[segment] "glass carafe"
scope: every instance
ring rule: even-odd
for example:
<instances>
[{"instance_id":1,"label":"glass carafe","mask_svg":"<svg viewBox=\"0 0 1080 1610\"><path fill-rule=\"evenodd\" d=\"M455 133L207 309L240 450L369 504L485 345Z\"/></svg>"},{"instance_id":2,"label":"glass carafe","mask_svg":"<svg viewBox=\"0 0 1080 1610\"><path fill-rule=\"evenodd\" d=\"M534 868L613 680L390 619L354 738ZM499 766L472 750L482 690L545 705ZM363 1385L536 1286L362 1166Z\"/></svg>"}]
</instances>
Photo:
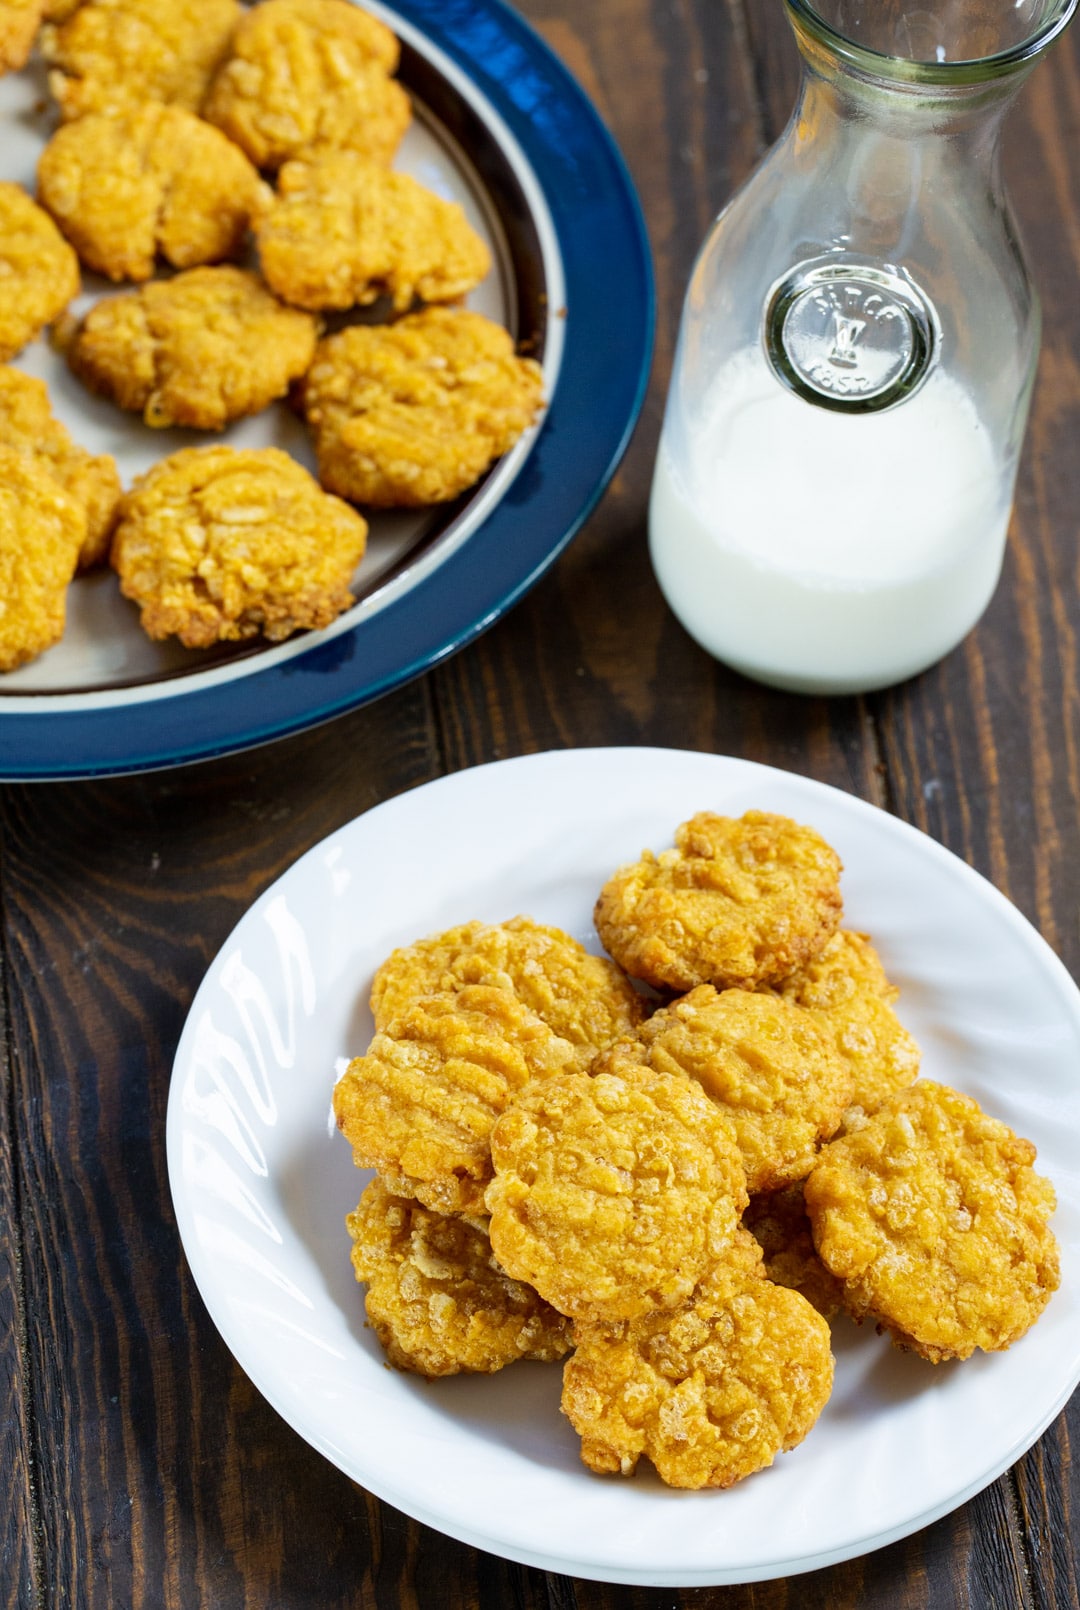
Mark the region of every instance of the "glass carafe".
<instances>
[{"instance_id":1,"label":"glass carafe","mask_svg":"<svg viewBox=\"0 0 1080 1610\"><path fill-rule=\"evenodd\" d=\"M760 681L813 694L862 692L894 683L931 665L964 637L989 603L999 576L1039 342L1039 309L1008 206L1000 165L1001 122L1016 91L1071 16L1077 0L923 0L918 8L890 0L783 0L804 63L800 98L787 130L714 224L696 263L687 293L651 498L650 550L659 585L682 624L711 654Z\"/></svg>"}]
</instances>

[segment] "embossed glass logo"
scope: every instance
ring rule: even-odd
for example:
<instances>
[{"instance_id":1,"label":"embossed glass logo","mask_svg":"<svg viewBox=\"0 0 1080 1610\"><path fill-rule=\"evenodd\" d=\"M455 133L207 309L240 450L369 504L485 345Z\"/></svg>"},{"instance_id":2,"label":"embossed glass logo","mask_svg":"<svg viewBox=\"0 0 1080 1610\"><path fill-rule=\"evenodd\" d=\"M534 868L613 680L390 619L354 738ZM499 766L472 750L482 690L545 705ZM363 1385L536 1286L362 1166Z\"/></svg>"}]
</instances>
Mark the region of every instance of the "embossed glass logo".
<instances>
[{"instance_id":1,"label":"embossed glass logo","mask_svg":"<svg viewBox=\"0 0 1080 1610\"><path fill-rule=\"evenodd\" d=\"M914 392L930 372L938 345L938 323L931 304L913 280L899 270L845 257L813 260L799 265L772 289L765 309L764 338L767 355L780 380L807 400L835 409L864 412L891 406Z\"/></svg>"}]
</instances>

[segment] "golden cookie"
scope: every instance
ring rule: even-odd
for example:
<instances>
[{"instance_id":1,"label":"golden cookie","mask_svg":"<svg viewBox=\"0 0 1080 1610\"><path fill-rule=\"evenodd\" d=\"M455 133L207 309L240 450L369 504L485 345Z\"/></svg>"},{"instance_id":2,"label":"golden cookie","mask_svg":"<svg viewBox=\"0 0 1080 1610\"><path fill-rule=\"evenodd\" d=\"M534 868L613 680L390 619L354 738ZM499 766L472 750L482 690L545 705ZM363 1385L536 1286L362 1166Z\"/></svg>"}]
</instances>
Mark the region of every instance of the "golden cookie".
<instances>
[{"instance_id":1,"label":"golden cookie","mask_svg":"<svg viewBox=\"0 0 1080 1610\"><path fill-rule=\"evenodd\" d=\"M825 1265L843 1284L843 1304L858 1321L871 1317L901 1345L934 1362L1010 1347L1034 1323L1059 1283L1059 1249L1047 1222L1056 1204L1053 1186L1033 1169L1035 1146L989 1116L969 1097L925 1079L885 1104L862 1128L826 1146L804 1188L816 1247Z\"/></svg>"},{"instance_id":2,"label":"golden cookie","mask_svg":"<svg viewBox=\"0 0 1080 1610\"><path fill-rule=\"evenodd\" d=\"M24 66L30 54L37 32L45 11L45 0L0 0L0 73L18 69Z\"/></svg>"},{"instance_id":3,"label":"golden cookie","mask_svg":"<svg viewBox=\"0 0 1080 1610\"><path fill-rule=\"evenodd\" d=\"M573 1064L574 1049L508 991L475 984L452 994L427 996L407 1008L373 1039L365 1056L354 1059L334 1090L334 1112L360 1166L376 1167L395 1188L442 1212L483 1213L483 1191L492 1174L490 1142L491 1128L514 1094L536 1079L546 1079Z\"/></svg>"},{"instance_id":4,"label":"golden cookie","mask_svg":"<svg viewBox=\"0 0 1080 1610\"><path fill-rule=\"evenodd\" d=\"M39 655L62 637L65 623L66 589L73 576L87 526L83 510L32 455L0 445L0 671L9 671Z\"/></svg>"},{"instance_id":5,"label":"golden cookie","mask_svg":"<svg viewBox=\"0 0 1080 1610\"><path fill-rule=\"evenodd\" d=\"M116 521L122 490L115 462L110 455L93 455L73 442L64 426L52 416L46 384L11 367L0 367L0 445L17 450L34 458L85 511L86 533L79 559L79 569L86 569L107 559L112 531Z\"/></svg>"},{"instance_id":6,"label":"golden cookie","mask_svg":"<svg viewBox=\"0 0 1080 1610\"><path fill-rule=\"evenodd\" d=\"M113 113L149 100L173 103L195 112L199 109L212 77L225 54L242 9L236 0L87 0L64 23L43 30L43 50L51 68L48 81L65 120L73 120L90 113Z\"/></svg>"},{"instance_id":7,"label":"golden cookie","mask_svg":"<svg viewBox=\"0 0 1080 1610\"><path fill-rule=\"evenodd\" d=\"M46 146L38 166L38 195L86 266L115 280L149 280L159 254L176 268L187 268L235 257L242 248L249 221L267 203L270 193L242 152L215 129L180 107L149 101L109 116L89 115L59 129Z\"/></svg>"},{"instance_id":8,"label":"golden cookie","mask_svg":"<svg viewBox=\"0 0 1080 1610\"><path fill-rule=\"evenodd\" d=\"M12 358L62 312L81 287L77 257L48 215L16 184L0 180L0 363Z\"/></svg>"},{"instance_id":9,"label":"golden cookie","mask_svg":"<svg viewBox=\"0 0 1080 1610\"><path fill-rule=\"evenodd\" d=\"M252 272L227 265L190 269L170 279L150 282L134 292L98 301L65 342L68 365L83 382L124 409L141 412L145 423L154 427L181 426L218 431L231 421L261 411L307 369L316 346L317 326L312 316L280 304Z\"/></svg>"},{"instance_id":10,"label":"golden cookie","mask_svg":"<svg viewBox=\"0 0 1080 1610\"><path fill-rule=\"evenodd\" d=\"M527 1286L508 1277L496 1263L486 1231L477 1223L441 1214L393 1195L378 1177L367 1186L356 1210L346 1220L353 1241L352 1262L357 1279L368 1283L365 1312L393 1365L432 1378L463 1372L492 1373L520 1359L558 1360L571 1349L570 1324Z\"/></svg>"},{"instance_id":11,"label":"golden cookie","mask_svg":"<svg viewBox=\"0 0 1080 1610\"><path fill-rule=\"evenodd\" d=\"M898 1019L892 1007L900 992L889 981L875 949L866 935L842 929L833 935L816 957L778 987L784 998L808 1011L833 1040L837 1050L851 1068L855 1082L849 1110L841 1127L853 1127L893 1095L910 1086L918 1076L921 1055L917 1044Z\"/></svg>"},{"instance_id":12,"label":"golden cookie","mask_svg":"<svg viewBox=\"0 0 1080 1610\"><path fill-rule=\"evenodd\" d=\"M749 989L779 982L815 957L837 926L842 910L839 857L814 830L777 815L751 810L736 820L702 811L676 830L675 847L656 856L646 850L639 861L618 870L602 889L595 911L596 926L606 948L626 971L660 988L684 992L704 983Z\"/></svg>"},{"instance_id":13,"label":"golden cookie","mask_svg":"<svg viewBox=\"0 0 1080 1610\"><path fill-rule=\"evenodd\" d=\"M754 1237L762 1249L766 1274L774 1283L800 1292L825 1319L831 1318L840 1308L840 1286L821 1261L814 1246L801 1183L752 1197L743 1218L743 1225Z\"/></svg>"},{"instance_id":14,"label":"golden cookie","mask_svg":"<svg viewBox=\"0 0 1080 1610\"><path fill-rule=\"evenodd\" d=\"M751 1193L776 1189L804 1178L813 1165L820 1144L836 1132L851 1095L853 1076L825 1033L808 1013L774 996L737 990L718 991L704 984L655 1014L638 1031L651 1068L696 1079L729 1121L735 1133Z\"/></svg>"},{"instance_id":15,"label":"golden cookie","mask_svg":"<svg viewBox=\"0 0 1080 1610\"><path fill-rule=\"evenodd\" d=\"M490 1146L496 1176L486 1193L492 1244L501 1266L534 1287L560 1311L576 1317L630 1318L681 1302L730 1242L746 1200L742 1167L727 1124L694 1081L622 1066L612 1050L592 1077L575 1072L537 1083L516 1097L494 1126Z\"/></svg>"},{"instance_id":16,"label":"golden cookie","mask_svg":"<svg viewBox=\"0 0 1080 1610\"><path fill-rule=\"evenodd\" d=\"M542 375L536 362L516 356L508 332L480 315L466 311L431 308L406 317L390 327L351 327L321 342L303 388L303 407L314 434L322 482L343 497L374 506L417 506L451 499L473 484L495 459L505 454L534 419L542 403Z\"/></svg>"},{"instance_id":17,"label":"golden cookie","mask_svg":"<svg viewBox=\"0 0 1080 1610\"><path fill-rule=\"evenodd\" d=\"M759 1247L741 1230L725 1258L709 1271L698 1289L678 1308L617 1324L579 1320L575 1325L576 1350L564 1368L562 1408L582 1438L582 1461L596 1472L632 1475L642 1454L650 1459L665 1483L683 1489L725 1488L772 1464L777 1453L795 1448L813 1427L830 1395L834 1368L828 1323L801 1296L762 1277Z\"/></svg>"},{"instance_id":18,"label":"golden cookie","mask_svg":"<svg viewBox=\"0 0 1080 1610\"><path fill-rule=\"evenodd\" d=\"M399 44L390 30L348 0L264 0L245 14L233 38L229 57L219 68L204 104L203 115L223 130L260 168L275 169L292 157L345 149L377 161L389 163L412 117L407 93L388 76L398 67Z\"/></svg>"},{"instance_id":19,"label":"golden cookie","mask_svg":"<svg viewBox=\"0 0 1080 1610\"><path fill-rule=\"evenodd\" d=\"M224 446L183 450L163 460L139 480L124 499L112 549L112 563L119 574L122 592L140 606L142 626L154 640L174 635L187 647L208 647L219 641L248 639L260 634L276 642L296 631L326 626L354 601L348 586L365 547L366 524L349 506L322 492L310 475L289 455L275 449L238 451Z\"/></svg>"},{"instance_id":20,"label":"golden cookie","mask_svg":"<svg viewBox=\"0 0 1080 1610\"><path fill-rule=\"evenodd\" d=\"M370 1001L377 1031L423 995L457 990L468 984L483 984L509 990L557 1034L577 1048L576 1064L585 1069L597 1052L633 1030L643 1017L643 1001L626 979L607 959L593 956L568 934L520 916L498 925L474 921L394 951L375 974Z\"/></svg>"},{"instance_id":21,"label":"golden cookie","mask_svg":"<svg viewBox=\"0 0 1080 1610\"><path fill-rule=\"evenodd\" d=\"M312 159L288 162L280 171L277 197L258 224L257 237L263 273L271 287L286 301L312 310L341 309L373 303L384 295L392 298L395 311L404 311L416 300L441 303L458 300L480 283L490 269L490 254L459 205L442 199L409 175L348 153L329 153Z\"/></svg>"}]
</instances>

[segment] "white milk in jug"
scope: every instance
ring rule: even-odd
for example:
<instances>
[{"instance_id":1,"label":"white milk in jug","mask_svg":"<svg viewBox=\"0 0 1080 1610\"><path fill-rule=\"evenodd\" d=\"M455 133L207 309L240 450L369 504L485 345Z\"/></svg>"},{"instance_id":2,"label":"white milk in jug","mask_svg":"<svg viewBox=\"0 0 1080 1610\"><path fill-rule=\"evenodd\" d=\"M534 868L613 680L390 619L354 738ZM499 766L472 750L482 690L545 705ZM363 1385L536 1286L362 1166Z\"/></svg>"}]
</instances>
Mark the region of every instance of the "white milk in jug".
<instances>
[{"instance_id":1,"label":"white milk in jug","mask_svg":"<svg viewBox=\"0 0 1080 1610\"><path fill-rule=\"evenodd\" d=\"M1010 509L1011 470L1005 475L968 394L938 367L908 399L883 411L858 414L831 411L795 396L774 376L761 350L747 349L721 368L692 424L668 417L658 458L650 506L650 552L657 579L672 610L695 639L713 655L755 679L794 691L831 694L867 691L897 682L927 667L951 649L977 621L993 594L1001 567Z\"/></svg>"}]
</instances>

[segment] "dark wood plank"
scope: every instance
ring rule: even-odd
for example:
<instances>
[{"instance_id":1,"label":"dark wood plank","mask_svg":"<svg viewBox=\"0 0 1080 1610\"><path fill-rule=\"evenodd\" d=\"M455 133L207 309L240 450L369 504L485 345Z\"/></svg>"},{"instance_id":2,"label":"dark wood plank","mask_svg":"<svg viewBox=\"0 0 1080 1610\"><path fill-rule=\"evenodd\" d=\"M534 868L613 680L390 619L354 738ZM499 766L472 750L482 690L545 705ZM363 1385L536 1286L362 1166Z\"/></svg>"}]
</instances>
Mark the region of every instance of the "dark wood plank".
<instances>
[{"instance_id":1,"label":"dark wood plank","mask_svg":"<svg viewBox=\"0 0 1080 1610\"><path fill-rule=\"evenodd\" d=\"M33 1361L25 1333L26 1315L23 1287L23 1251L19 1194L15 1177L14 1156L18 1149L19 1116L16 1111L14 1060L8 1001L15 988L12 968L0 961L0 1465L7 1502L0 1520L0 1607L4 1610L29 1610L38 1602L38 1577L34 1533L34 1499L31 1470L33 1433L27 1410ZM4 868L3 840L0 834L0 884Z\"/></svg>"},{"instance_id":2,"label":"dark wood plank","mask_svg":"<svg viewBox=\"0 0 1080 1610\"><path fill-rule=\"evenodd\" d=\"M256 894L304 850L358 811L437 770L424 685L417 684L371 709L281 746L182 772L100 783L5 789L0 797L4 842L4 945L10 964L13 1106L18 1118L18 1156L42 1553L54 1602L73 1606L144 1607L393 1603L416 1542L400 1517L372 1511L360 1493L281 1424L231 1361L194 1292L180 1254L164 1170L164 1116L171 1057L191 998L208 961Z\"/></svg>"},{"instance_id":3,"label":"dark wood plank","mask_svg":"<svg viewBox=\"0 0 1080 1610\"><path fill-rule=\"evenodd\" d=\"M744 18L754 78L761 105L761 126L765 140L770 144L781 134L794 108L800 80L799 57L781 0L734 0Z\"/></svg>"},{"instance_id":4,"label":"dark wood plank","mask_svg":"<svg viewBox=\"0 0 1080 1610\"><path fill-rule=\"evenodd\" d=\"M1015 1468L1030 1560L1032 1601L1037 1610L1075 1610L1080 1603L1080 1586L1077 1579L1077 1562L1080 1557L1080 1527L1077 1522L1076 1475L1070 1476L1070 1427L1074 1440L1080 1428L1080 1418L1073 1407Z\"/></svg>"}]
</instances>

